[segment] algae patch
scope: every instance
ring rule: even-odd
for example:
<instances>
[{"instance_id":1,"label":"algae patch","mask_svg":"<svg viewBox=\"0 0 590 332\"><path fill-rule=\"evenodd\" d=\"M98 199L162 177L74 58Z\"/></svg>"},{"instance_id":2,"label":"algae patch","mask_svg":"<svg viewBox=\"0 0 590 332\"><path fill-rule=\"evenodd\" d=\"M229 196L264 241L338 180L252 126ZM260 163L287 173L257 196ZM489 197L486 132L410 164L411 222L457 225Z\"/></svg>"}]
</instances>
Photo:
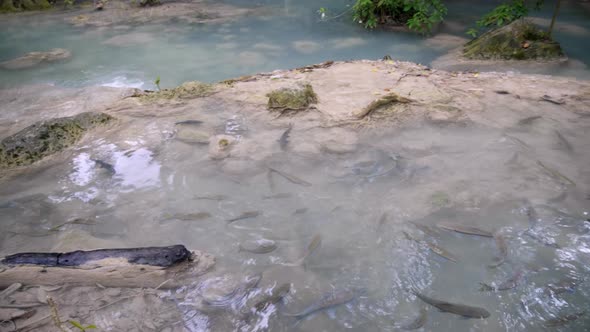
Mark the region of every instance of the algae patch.
<instances>
[{"instance_id":1,"label":"algae patch","mask_svg":"<svg viewBox=\"0 0 590 332\"><path fill-rule=\"evenodd\" d=\"M83 135L87 131L93 128L107 123L115 119L109 115L102 113L90 112L86 112L70 117L58 118L39 122L27 127L15 134L7 137L0 141L0 168L6 168L29 165L47 156L60 151L76 143Z\"/></svg>"},{"instance_id":2,"label":"algae patch","mask_svg":"<svg viewBox=\"0 0 590 332\"><path fill-rule=\"evenodd\" d=\"M401 96L395 93L390 93L382 97L373 101L367 106L358 112L354 116L360 119L366 116L372 112L378 109L390 106L397 103L403 103L403 104L412 102L412 100Z\"/></svg>"},{"instance_id":3,"label":"algae patch","mask_svg":"<svg viewBox=\"0 0 590 332\"><path fill-rule=\"evenodd\" d=\"M266 95L269 98L267 106L270 111L278 111L282 114L289 111L299 111L307 109L310 105L318 102L318 98L311 85L310 84L306 84L299 88L284 88L272 91Z\"/></svg>"},{"instance_id":4,"label":"algae patch","mask_svg":"<svg viewBox=\"0 0 590 332\"><path fill-rule=\"evenodd\" d=\"M161 100L184 99L191 99L195 98L206 97L214 93L213 85L191 80L190 82L186 82L175 88L171 89L164 89L160 91L151 91L138 96L141 101L150 102Z\"/></svg>"}]
</instances>

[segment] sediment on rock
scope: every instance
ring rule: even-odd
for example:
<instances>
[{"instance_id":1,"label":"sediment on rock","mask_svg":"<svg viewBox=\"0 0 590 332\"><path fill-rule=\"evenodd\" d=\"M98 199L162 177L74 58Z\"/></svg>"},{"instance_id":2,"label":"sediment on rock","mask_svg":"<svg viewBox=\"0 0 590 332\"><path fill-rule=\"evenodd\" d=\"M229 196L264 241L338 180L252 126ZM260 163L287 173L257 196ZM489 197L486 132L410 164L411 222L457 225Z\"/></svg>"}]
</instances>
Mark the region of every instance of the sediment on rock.
<instances>
[{"instance_id":1,"label":"sediment on rock","mask_svg":"<svg viewBox=\"0 0 590 332\"><path fill-rule=\"evenodd\" d=\"M289 111L299 111L307 109L312 104L317 103L318 99L316 94L310 84L306 84L301 87L296 89L290 88L284 88L273 91L267 94L268 99L269 98L267 106L270 111L277 111L282 114Z\"/></svg>"}]
</instances>

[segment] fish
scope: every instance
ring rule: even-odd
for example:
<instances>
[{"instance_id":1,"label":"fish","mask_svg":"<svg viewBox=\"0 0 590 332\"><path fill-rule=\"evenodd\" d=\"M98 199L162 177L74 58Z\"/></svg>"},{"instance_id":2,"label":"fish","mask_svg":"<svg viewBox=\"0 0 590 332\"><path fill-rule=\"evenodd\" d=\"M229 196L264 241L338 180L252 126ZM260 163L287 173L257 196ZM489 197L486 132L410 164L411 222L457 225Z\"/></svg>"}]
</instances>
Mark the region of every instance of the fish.
<instances>
[{"instance_id":1,"label":"fish","mask_svg":"<svg viewBox=\"0 0 590 332\"><path fill-rule=\"evenodd\" d=\"M224 307L231 306L232 304L241 302L246 296L250 290L254 288L258 285L262 278L262 274L261 273L248 277L229 293L216 299L204 299L203 302L207 305L213 307Z\"/></svg>"},{"instance_id":2,"label":"fish","mask_svg":"<svg viewBox=\"0 0 590 332\"><path fill-rule=\"evenodd\" d=\"M289 124L288 128L285 131L281 136L278 141L279 143L279 145L282 151L285 151L287 147L289 140L289 136L293 126L292 124Z\"/></svg>"},{"instance_id":3,"label":"fish","mask_svg":"<svg viewBox=\"0 0 590 332\"><path fill-rule=\"evenodd\" d=\"M512 289L518 286L524 275L524 271L522 269L518 269L510 278L499 284L495 286L484 283L480 283L480 291L500 291Z\"/></svg>"},{"instance_id":4,"label":"fish","mask_svg":"<svg viewBox=\"0 0 590 332\"><path fill-rule=\"evenodd\" d=\"M95 165L102 169L103 169L109 173L110 174L116 174L116 171L113 165L107 162L97 159L89 159L95 163Z\"/></svg>"},{"instance_id":5,"label":"fish","mask_svg":"<svg viewBox=\"0 0 590 332\"><path fill-rule=\"evenodd\" d=\"M93 221L81 218L75 218L75 219L60 224L53 227L48 230L51 231L59 231L63 226L76 224L77 225L96 225L97 223Z\"/></svg>"},{"instance_id":6,"label":"fish","mask_svg":"<svg viewBox=\"0 0 590 332\"><path fill-rule=\"evenodd\" d=\"M528 150L532 150L531 146L522 140L514 136L508 135L509 134L504 134L505 137L509 138L523 147Z\"/></svg>"},{"instance_id":7,"label":"fish","mask_svg":"<svg viewBox=\"0 0 590 332\"><path fill-rule=\"evenodd\" d=\"M492 268L496 268L504 263L507 257L508 253L508 249L505 237L501 234L497 232L493 234L493 236L499 255L495 258L493 263L489 265L488 266Z\"/></svg>"},{"instance_id":8,"label":"fish","mask_svg":"<svg viewBox=\"0 0 590 332\"><path fill-rule=\"evenodd\" d=\"M540 219L535 209L530 205L529 204L526 208L526 213L528 220L529 224L529 228L531 228L536 227Z\"/></svg>"},{"instance_id":9,"label":"fish","mask_svg":"<svg viewBox=\"0 0 590 332\"><path fill-rule=\"evenodd\" d=\"M166 220L175 220L173 219L185 221L200 220L204 219L209 218L213 215L207 212L196 212L194 213L176 213L165 217Z\"/></svg>"},{"instance_id":10,"label":"fish","mask_svg":"<svg viewBox=\"0 0 590 332\"><path fill-rule=\"evenodd\" d=\"M266 195L261 198L265 199L281 199L293 197L291 193L278 193L276 194L270 195Z\"/></svg>"},{"instance_id":11,"label":"fish","mask_svg":"<svg viewBox=\"0 0 590 332\"><path fill-rule=\"evenodd\" d=\"M536 116L532 116L522 119L517 122L517 125L522 125L520 126L529 125L536 120L540 119L543 117L538 115Z\"/></svg>"},{"instance_id":12,"label":"fish","mask_svg":"<svg viewBox=\"0 0 590 332\"><path fill-rule=\"evenodd\" d=\"M505 95L509 94L509 92L505 90L495 90L494 92L498 94Z\"/></svg>"},{"instance_id":13,"label":"fish","mask_svg":"<svg viewBox=\"0 0 590 332\"><path fill-rule=\"evenodd\" d=\"M312 184L295 176L286 173L277 169L269 167L270 171L278 174L286 179L290 182L296 184L304 186L311 186Z\"/></svg>"},{"instance_id":14,"label":"fish","mask_svg":"<svg viewBox=\"0 0 590 332\"><path fill-rule=\"evenodd\" d=\"M19 283L14 283L12 284L0 292L0 301L4 302L4 299L14 293L20 289L23 285Z\"/></svg>"},{"instance_id":15,"label":"fish","mask_svg":"<svg viewBox=\"0 0 590 332\"><path fill-rule=\"evenodd\" d=\"M489 231L483 230L473 226L459 224L455 223L450 223L442 222L437 224L438 227L444 229L470 235L473 235L487 237L493 238L493 234Z\"/></svg>"},{"instance_id":16,"label":"fish","mask_svg":"<svg viewBox=\"0 0 590 332\"><path fill-rule=\"evenodd\" d=\"M545 165L545 164L538 160L537 159L537 164L546 171L554 178L558 180L559 180L565 184L570 184L575 187L576 186L575 182L570 179L558 171Z\"/></svg>"},{"instance_id":17,"label":"fish","mask_svg":"<svg viewBox=\"0 0 590 332\"><path fill-rule=\"evenodd\" d=\"M307 212L310 209L306 208L300 208L296 209L293 213L293 215L303 214Z\"/></svg>"},{"instance_id":18,"label":"fish","mask_svg":"<svg viewBox=\"0 0 590 332\"><path fill-rule=\"evenodd\" d=\"M291 285L290 283L286 283L274 288L271 292L271 294L267 294L262 298L255 303L254 307L256 311L261 311L265 310L269 306L275 304L281 301L286 295L290 293Z\"/></svg>"},{"instance_id":19,"label":"fish","mask_svg":"<svg viewBox=\"0 0 590 332\"><path fill-rule=\"evenodd\" d=\"M228 223L232 223L236 221L245 219L258 217L262 213L259 211L248 211L244 212L238 216L235 217L227 220Z\"/></svg>"},{"instance_id":20,"label":"fish","mask_svg":"<svg viewBox=\"0 0 590 332\"><path fill-rule=\"evenodd\" d=\"M538 242L546 246L551 247L557 249L561 249L561 246L554 241L556 240L550 240L533 232L532 228L530 228L524 232L524 234Z\"/></svg>"},{"instance_id":21,"label":"fish","mask_svg":"<svg viewBox=\"0 0 590 332\"><path fill-rule=\"evenodd\" d=\"M487 318L491 315L486 309L478 307L468 305L453 303L448 302L428 297L414 290L411 292L424 302L437 308L443 312L447 312L468 318Z\"/></svg>"},{"instance_id":22,"label":"fish","mask_svg":"<svg viewBox=\"0 0 590 332\"><path fill-rule=\"evenodd\" d=\"M548 296L552 295L553 296L561 294L566 292L570 292L574 290L577 285L579 284L579 280L573 279L568 277L561 279L555 283L550 283L544 288L543 293Z\"/></svg>"},{"instance_id":23,"label":"fish","mask_svg":"<svg viewBox=\"0 0 590 332\"><path fill-rule=\"evenodd\" d=\"M387 212L383 212L378 221L376 230L379 231L382 226L387 222L388 216Z\"/></svg>"},{"instance_id":24,"label":"fish","mask_svg":"<svg viewBox=\"0 0 590 332\"><path fill-rule=\"evenodd\" d=\"M404 330L413 330L421 328L426 322L427 318L427 311L425 308L421 308L418 317L416 317L413 321L406 324L400 327Z\"/></svg>"},{"instance_id":25,"label":"fish","mask_svg":"<svg viewBox=\"0 0 590 332\"><path fill-rule=\"evenodd\" d=\"M413 225L417 228L424 233L433 237L438 236L439 234L437 230L432 227L415 221L409 221L407 222Z\"/></svg>"},{"instance_id":26,"label":"fish","mask_svg":"<svg viewBox=\"0 0 590 332\"><path fill-rule=\"evenodd\" d=\"M556 100L551 97L547 95L543 95L541 98L542 101L546 101L552 103L556 105L560 105L565 104L565 101L561 100Z\"/></svg>"},{"instance_id":27,"label":"fish","mask_svg":"<svg viewBox=\"0 0 590 332\"><path fill-rule=\"evenodd\" d=\"M569 141L557 130L555 130L556 137L558 138L559 144L560 147L568 151L568 152L572 152L574 151L573 147Z\"/></svg>"},{"instance_id":28,"label":"fish","mask_svg":"<svg viewBox=\"0 0 590 332\"><path fill-rule=\"evenodd\" d=\"M248 252L258 254L264 254L269 253L277 249L277 245L275 241L267 239L259 239L259 240L248 242L250 243L240 244L239 247L239 252Z\"/></svg>"},{"instance_id":29,"label":"fish","mask_svg":"<svg viewBox=\"0 0 590 332\"><path fill-rule=\"evenodd\" d=\"M286 316L296 317L299 321L300 320L316 312L330 308L350 302L358 296L358 292L355 290L343 289L339 289L324 294L320 299L308 306L300 312L293 314L283 314Z\"/></svg>"},{"instance_id":30,"label":"fish","mask_svg":"<svg viewBox=\"0 0 590 332\"><path fill-rule=\"evenodd\" d=\"M556 318L551 319L547 320L544 324L546 327L557 327L565 325L569 323L578 319L586 314L586 311L582 311L573 314L563 315Z\"/></svg>"},{"instance_id":31,"label":"fish","mask_svg":"<svg viewBox=\"0 0 590 332\"><path fill-rule=\"evenodd\" d=\"M452 254L446 250L429 241L421 241L413 237L403 230L402 232L408 240L414 241L420 243L425 243L431 251L440 256L444 258L453 262L457 262L457 258Z\"/></svg>"},{"instance_id":32,"label":"fish","mask_svg":"<svg viewBox=\"0 0 590 332\"><path fill-rule=\"evenodd\" d=\"M203 196L195 196L194 199L201 200L209 200L220 201L224 200L228 198L226 195L205 195Z\"/></svg>"},{"instance_id":33,"label":"fish","mask_svg":"<svg viewBox=\"0 0 590 332\"><path fill-rule=\"evenodd\" d=\"M310 243L307 247L303 255L297 260L294 263L286 264L288 266L300 266L304 264L306 259L309 257L321 246L322 238L320 234L316 234L312 239Z\"/></svg>"},{"instance_id":34,"label":"fish","mask_svg":"<svg viewBox=\"0 0 590 332\"><path fill-rule=\"evenodd\" d=\"M180 121L175 123L175 125L199 125L203 123L203 121L199 120L183 120L185 121Z\"/></svg>"}]
</instances>

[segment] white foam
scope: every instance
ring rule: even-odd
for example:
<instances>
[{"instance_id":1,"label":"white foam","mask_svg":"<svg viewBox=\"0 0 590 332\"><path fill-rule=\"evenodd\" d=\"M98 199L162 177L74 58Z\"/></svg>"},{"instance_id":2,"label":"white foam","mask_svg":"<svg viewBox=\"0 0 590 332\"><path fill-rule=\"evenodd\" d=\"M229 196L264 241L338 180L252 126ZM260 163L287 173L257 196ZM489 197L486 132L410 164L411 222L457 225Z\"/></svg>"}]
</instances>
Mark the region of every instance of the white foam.
<instances>
[{"instance_id":1,"label":"white foam","mask_svg":"<svg viewBox=\"0 0 590 332\"><path fill-rule=\"evenodd\" d=\"M111 81L101 84L101 86L120 88L134 88L143 89L145 82L142 81L138 79L130 79L124 76L115 76Z\"/></svg>"}]
</instances>

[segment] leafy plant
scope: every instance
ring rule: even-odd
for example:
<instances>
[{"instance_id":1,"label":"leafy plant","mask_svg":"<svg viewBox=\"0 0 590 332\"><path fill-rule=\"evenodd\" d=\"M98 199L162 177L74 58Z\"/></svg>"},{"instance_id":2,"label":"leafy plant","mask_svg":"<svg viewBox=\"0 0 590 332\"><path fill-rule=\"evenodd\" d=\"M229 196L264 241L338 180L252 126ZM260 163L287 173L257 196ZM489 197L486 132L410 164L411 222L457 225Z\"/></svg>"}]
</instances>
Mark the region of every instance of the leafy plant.
<instances>
[{"instance_id":1,"label":"leafy plant","mask_svg":"<svg viewBox=\"0 0 590 332\"><path fill-rule=\"evenodd\" d=\"M157 76L157 77L154 82L154 83L157 87L159 91L161 91L160 84L160 76Z\"/></svg>"},{"instance_id":2,"label":"leafy plant","mask_svg":"<svg viewBox=\"0 0 590 332\"><path fill-rule=\"evenodd\" d=\"M78 322L73 320L68 320L69 323L73 326L80 330L82 332L87 332L85 331L91 329L95 329L97 328L96 326L92 324L85 326Z\"/></svg>"},{"instance_id":3,"label":"leafy plant","mask_svg":"<svg viewBox=\"0 0 590 332\"><path fill-rule=\"evenodd\" d=\"M487 27L495 25L500 26L511 23L515 20L525 16L528 14L528 8L525 4L525 0L513 0L509 3L506 3L498 6L484 16L476 22L477 26L482 27Z\"/></svg>"},{"instance_id":4,"label":"leafy plant","mask_svg":"<svg viewBox=\"0 0 590 332\"><path fill-rule=\"evenodd\" d=\"M424 33L429 32L432 28L433 24L442 21L447 12L446 7L442 4L441 0L357 0L353 8L354 14L353 19L359 23L364 24L365 27L370 29L375 28L378 24L382 24L391 21L401 24L406 24L410 29Z\"/></svg>"}]
</instances>

